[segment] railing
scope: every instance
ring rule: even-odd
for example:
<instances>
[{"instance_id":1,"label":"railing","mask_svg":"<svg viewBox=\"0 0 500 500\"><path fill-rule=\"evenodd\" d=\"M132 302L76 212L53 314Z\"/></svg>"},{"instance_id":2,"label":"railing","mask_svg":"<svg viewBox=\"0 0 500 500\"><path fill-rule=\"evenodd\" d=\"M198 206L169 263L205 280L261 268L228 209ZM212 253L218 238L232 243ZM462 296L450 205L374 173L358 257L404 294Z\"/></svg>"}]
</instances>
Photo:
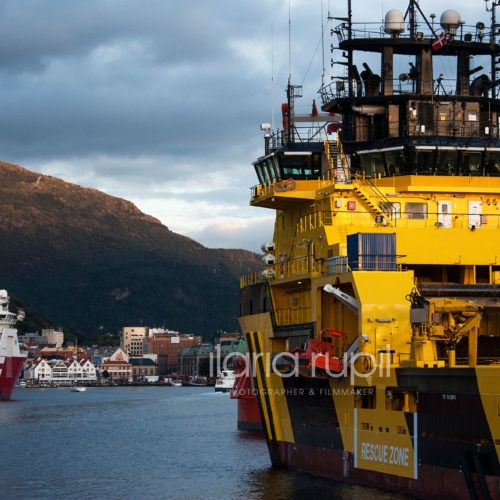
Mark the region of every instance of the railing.
<instances>
[{"instance_id":1,"label":"railing","mask_svg":"<svg viewBox=\"0 0 500 500\"><path fill-rule=\"evenodd\" d=\"M386 33L382 22L354 22L350 24L346 21L337 25L331 32L332 35L336 35L339 43L346 41L349 37L353 39L371 39L392 38L392 33ZM454 38L456 40L466 41L467 34L474 33L473 37L468 41L483 42L486 48L489 44L491 39L491 29L487 25L483 30L478 30L476 25L469 25L462 23ZM415 31L422 33L424 39L435 39L435 35L431 31L426 22L420 22L415 25ZM403 32L398 35L400 39L411 39L411 29L407 33Z\"/></svg>"},{"instance_id":2,"label":"railing","mask_svg":"<svg viewBox=\"0 0 500 500\"><path fill-rule=\"evenodd\" d=\"M245 287L261 283L268 281L269 277L265 275L263 275L263 271L252 272L244 275L240 277L240 288L245 288Z\"/></svg>"},{"instance_id":3,"label":"railing","mask_svg":"<svg viewBox=\"0 0 500 500\"><path fill-rule=\"evenodd\" d=\"M333 100L350 98L352 93L352 97L360 97L367 96L364 86L360 86L356 80L352 79L350 82L351 88L349 88L349 81L336 80L321 87L318 91L323 104L327 104ZM393 94L418 95L428 95L422 94L416 92L414 79L409 78L401 80L401 76L392 80ZM456 81L453 77L449 79L443 79L439 81L439 86L434 89L433 96L437 99L447 97L456 96ZM434 87L434 80L421 80L421 86L428 88Z\"/></svg>"},{"instance_id":4,"label":"railing","mask_svg":"<svg viewBox=\"0 0 500 500\"><path fill-rule=\"evenodd\" d=\"M5 316L0 316L0 326L6 326L10 327L15 325L17 321L17 316L15 315L9 314Z\"/></svg>"},{"instance_id":5,"label":"railing","mask_svg":"<svg viewBox=\"0 0 500 500\"><path fill-rule=\"evenodd\" d=\"M363 254L354 256L337 256L331 257L326 260L315 260L310 256L276 264L272 266L268 266L263 270L246 274L240 278L240 288L275 280L286 279L297 276L312 275L323 275L328 276L340 274L354 270L373 271L402 271L402 260L405 255L386 254L388 255L372 254Z\"/></svg>"},{"instance_id":6,"label":"railing","mask_svg":"<svg viewBox=\"0 0 500 500\"><path fill-rule=\"evenodd\" d=\"M344 273L349 271L348 259L347 256L335 256L328 259L326 263L326 275L336 275Z\"/></svg>"},{"instance_id":7,"label":"railing","mask_svg":"<svg viewBox=\"0 0 500 500\"><path fill-rule=\"evenodd\" d=\"M306 308L302 308L292 309L288 308L280 309L275 310L275 317L278 325L302 324L310 322L312 317L312 310L311 306Z\"/></svg>"},{"instance_id":8,"label":"railing","mask_svg":"<svg viewBox=\"0 0 500 500\"><path fill-rule=\"evenodd\" d=\"M312 116L309 125L299 126L295 123L293 127L294 136L292 141L296 143L313 142L321 142L322 138L322 134L325 129L325 122L320 119L314 122ZM271 132L268 142L269 145L266 151L267 154L289 143L290 142L285 130L278 130Z\"/></svg>"}]
</instances>

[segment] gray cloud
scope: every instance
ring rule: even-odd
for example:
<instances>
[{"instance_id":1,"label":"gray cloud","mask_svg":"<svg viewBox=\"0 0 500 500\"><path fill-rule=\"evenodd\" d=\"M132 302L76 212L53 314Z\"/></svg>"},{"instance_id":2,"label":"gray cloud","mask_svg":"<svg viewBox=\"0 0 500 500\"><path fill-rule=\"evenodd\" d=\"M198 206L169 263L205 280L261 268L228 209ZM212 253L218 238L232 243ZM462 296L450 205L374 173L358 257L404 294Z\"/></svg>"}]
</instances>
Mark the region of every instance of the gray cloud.
<instances>
[{"instance_id":1,"label":"gray cloud","mask_svg":"<svg viewBox=\"0 0 500 500\"><path fill-rule=\"evenodd\" d=\"M304 99L297 103L297 112L309 112L322 76L321 29L328 12L343 17L348 3L316 0L254 0L248 3L231 0L94 0L80 3L63 0L6 0L0 3L0 114L0 159L128 199L175 231L211 247L243 247L258 251L262 242L272 238L272 211L249 207L249 188L257 182L250 162L263 153L263 141L258 126L274 117L277 128L281 119L279 111L290 72L294 83L304 85ZM449 7L445 1L419 2L425 13L432 9L438 14ZM382 3L370 2L374 21L383 19ZM463 6L462 16L475 23L476 7ZM368 9L367 2L353 1L354 13ZM384 9L395 8L384 2Z\"/></svg>"}]
</instances>

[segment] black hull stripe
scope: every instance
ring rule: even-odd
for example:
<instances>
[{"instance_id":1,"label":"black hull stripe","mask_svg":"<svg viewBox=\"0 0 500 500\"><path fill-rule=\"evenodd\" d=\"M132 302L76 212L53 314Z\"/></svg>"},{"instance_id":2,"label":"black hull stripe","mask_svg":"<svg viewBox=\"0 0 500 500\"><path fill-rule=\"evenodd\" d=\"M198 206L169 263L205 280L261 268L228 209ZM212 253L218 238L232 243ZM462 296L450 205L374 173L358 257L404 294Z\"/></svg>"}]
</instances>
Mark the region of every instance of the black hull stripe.
<instances>
[{"instance_id":1,"label":"black hull stripe","mask_svg":"<svg viewBox=\"0 0 500 500\"><path fill-rule=\"evenodd\" d=\"M254 384L263 395L257 397L260 412L263 417L263 426L266 439L271 456L273 465L280 465L279 452L278 453L276 434L274 422L274 417L272 414L268 388L266 384L263 356L259 356L255 363L256 353L262 353L260 343L256 332L247 333L247 345L251 347L252 361L252 367L255 366L260 375L261 385L257 383ZM262 405L262 396L265 400L265 406ZM257 374L252 375L257 379Z\"/></svg>"}]
</instances>

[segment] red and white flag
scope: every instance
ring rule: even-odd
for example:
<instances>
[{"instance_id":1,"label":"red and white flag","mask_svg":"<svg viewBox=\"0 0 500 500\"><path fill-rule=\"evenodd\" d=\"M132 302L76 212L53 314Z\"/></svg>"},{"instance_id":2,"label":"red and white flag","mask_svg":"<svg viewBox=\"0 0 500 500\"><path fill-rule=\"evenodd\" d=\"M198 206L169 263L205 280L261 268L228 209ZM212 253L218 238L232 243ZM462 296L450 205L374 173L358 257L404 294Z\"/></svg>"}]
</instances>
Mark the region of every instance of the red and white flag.
<instances>
[{"instance_id":1,"label":"red and white flag","mask_svg":"<svg viewBox=\"0 0 500 500\"><path fill-rule=\"evenodd\" d=\"M446 43L446 40L444 32L443 32L438 35L438 37L433 41L432 46L432 50L436 51L441 49Z\"/></svg>"}]
</instances>

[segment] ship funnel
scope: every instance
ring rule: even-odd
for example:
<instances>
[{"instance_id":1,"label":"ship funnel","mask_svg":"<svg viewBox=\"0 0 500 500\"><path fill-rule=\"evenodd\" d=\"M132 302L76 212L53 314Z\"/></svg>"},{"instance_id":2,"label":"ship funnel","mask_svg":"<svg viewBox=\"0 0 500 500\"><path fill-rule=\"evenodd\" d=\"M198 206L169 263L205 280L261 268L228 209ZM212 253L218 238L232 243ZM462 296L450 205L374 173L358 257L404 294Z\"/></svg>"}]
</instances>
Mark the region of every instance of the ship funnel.
<instances>
[{"instance_id":1,"label":"ship funnel","mask_svg":"<svg viewBox=\"0 0 500 500\"><path fill-rule=\"evenodd\" d=\"M404 23L404 17L402 12L396 9L392 9L387 12L385 16L384 31L389 34L394 38L398 38L400 33L405 32Z\"/></svg>"},{"instance_id":2,"label":"ship funnel","mask_svg":"<svg viewBox=\"0 0 500 500\"><path fill-rule=\"evenodd\" d=\"M440 20L440 24L447 34L451 35L455 37L458 27L465 22L460 18L460 14L456 11L452 9L448 9L442 13Z\"/></svg>"}]
</instances>

